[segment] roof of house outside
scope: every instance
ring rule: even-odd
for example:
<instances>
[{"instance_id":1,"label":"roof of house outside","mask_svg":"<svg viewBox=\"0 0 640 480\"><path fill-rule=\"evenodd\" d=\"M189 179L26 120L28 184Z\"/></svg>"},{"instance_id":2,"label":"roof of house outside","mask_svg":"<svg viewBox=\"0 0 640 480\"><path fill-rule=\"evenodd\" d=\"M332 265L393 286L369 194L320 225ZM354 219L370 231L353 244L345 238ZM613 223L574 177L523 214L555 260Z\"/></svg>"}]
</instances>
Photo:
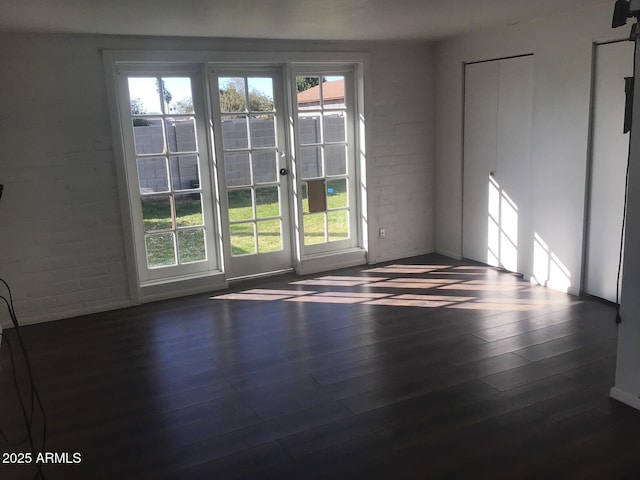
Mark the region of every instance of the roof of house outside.
<instances>
[{"instance_id":1,"label":"roof of house outside","mask_svg":"<svg viewBox=\"0 0 640 480\"><path fill-rule=\"evenodd\" d=\"M344 91L344 79L329 81L322 83L323 99L326 101L344 99L345 94ZM297 97L298 101L298 104L310 103L315 102L319 102L320 98L320 86L318 85L302 92L298 93Z\"/></svg>"}]
</instances>

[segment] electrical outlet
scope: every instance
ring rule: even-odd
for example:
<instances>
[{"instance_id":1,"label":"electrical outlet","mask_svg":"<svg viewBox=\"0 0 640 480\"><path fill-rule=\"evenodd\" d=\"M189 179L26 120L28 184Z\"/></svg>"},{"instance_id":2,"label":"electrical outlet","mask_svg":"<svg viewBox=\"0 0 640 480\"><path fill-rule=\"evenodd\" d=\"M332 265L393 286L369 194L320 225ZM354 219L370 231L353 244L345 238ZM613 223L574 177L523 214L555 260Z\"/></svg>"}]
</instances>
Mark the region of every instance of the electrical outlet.
<instances>
[{"instance_id":1,"label":"electrical outlet","mask_svg":"<svg viewBox=\"0 0 640 480\"><path fill-rule=\"evenodd\" d=\"M386 235L385 229L383 228L379 228L379 238L381 239L385 239Z\"/></svg>"}]
</instances>

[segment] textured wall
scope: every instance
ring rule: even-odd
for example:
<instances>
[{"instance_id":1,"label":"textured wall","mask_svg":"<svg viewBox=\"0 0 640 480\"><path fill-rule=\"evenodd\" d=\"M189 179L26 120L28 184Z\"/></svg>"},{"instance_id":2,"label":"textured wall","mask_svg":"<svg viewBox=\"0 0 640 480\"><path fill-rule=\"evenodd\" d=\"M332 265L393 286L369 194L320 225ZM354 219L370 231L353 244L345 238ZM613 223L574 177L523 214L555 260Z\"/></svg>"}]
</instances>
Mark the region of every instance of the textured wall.
<instances>
[{"instance_id":1,"label":"textured wall","mask_svg":"<svg viewBox=\"0 0 640 480\"><path fill-rule=\"evenodd\" d=\"M116 173L101 56L94 43L70 39L39 37L30 40L22 36L2 35L0 42L0 64L4 73L0 77L1 104L0 115L0 144L4 146L0 165L0 182L6 185L0 211L0 273L13 287L17 314L22 321L29 322L126 305L129 301Z\"/></svg>"}]
</instances>

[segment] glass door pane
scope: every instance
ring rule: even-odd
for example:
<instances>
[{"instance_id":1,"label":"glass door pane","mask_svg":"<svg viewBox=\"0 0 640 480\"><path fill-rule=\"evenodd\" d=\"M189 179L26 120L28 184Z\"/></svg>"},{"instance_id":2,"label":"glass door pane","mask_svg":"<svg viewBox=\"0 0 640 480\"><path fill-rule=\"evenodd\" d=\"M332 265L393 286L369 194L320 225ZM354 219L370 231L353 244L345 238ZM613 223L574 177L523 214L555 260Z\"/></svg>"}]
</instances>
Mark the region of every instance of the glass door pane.
<instances>
[{"instance_id":1,"label":"glass door pane","mask_svg":"<svg viewBox=\"0 0 640 480\"><path fill-rule=\"evenodd\" d=\"M193 78L187 75L173 74L132 74L125 79L129 98L128 118L130 123L125 135L131 144L129 161L135 165L134 171L137 177L137 185L133 187L139 200L139 225L136 233L145 255L141 270L146 272L146 279L159 278L169 275L167 268L172 267L175 272L192 272L194 264L203 264L202 270L210 255L207 249L207 239L211 226L211 205L202 202L204 191L201 184L202 130L202 118L197 116L194 109Z\"/></svg>"}]
</instances>

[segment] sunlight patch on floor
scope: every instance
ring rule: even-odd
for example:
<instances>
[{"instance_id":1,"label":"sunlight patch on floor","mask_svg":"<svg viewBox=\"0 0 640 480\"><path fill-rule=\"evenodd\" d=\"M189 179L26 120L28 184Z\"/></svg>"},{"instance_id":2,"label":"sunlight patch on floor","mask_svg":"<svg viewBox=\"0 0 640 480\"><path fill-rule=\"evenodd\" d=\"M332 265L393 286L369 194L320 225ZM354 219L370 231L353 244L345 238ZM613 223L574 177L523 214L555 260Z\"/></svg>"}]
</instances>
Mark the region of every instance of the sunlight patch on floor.
<instances>
[{"instance_id":1,"label":"sunlight patch on floor","mask_svg":"<svg viewBox=\"0 0 640 480\"><path fill-rule=\"evenodd\" d=\"M511 311L526 311L550 305L568 305L573 303L563 296L547 295L541 298L508 298L512 295L533 291L530 284L522 282L507 272L503 274L492 267L478 266L414 265L391 265L362 271L368 273L424 274L426 277L400 277L396 278L369 276L328 275L289 282L289 285L301 286L345 287L345 290L315 291L276 289L251 289L244 291L212 296L211 299L225 300L281 301L299 303L340 304L358 304L380 306L434 308L449 308L467 310ZM459 279L439 277L445 274L466 275ZM426 292L424 293L399 293L398 289ZM472 275L484 275L485 279L473 279ZM494 296L486 297L482 292L494 292ZM373 288L377 291L355 291L359 289L368 290ZM486 277L487 273L496 273L489 278ZM449 269L446 273L440 269ZM379 291L387 288L387 292Z\"/></svg>"},{"instance_id":2,"label":"sunlight patch on floor","mask_svg":"<svg viewBox=\"0 0 640 480\"><path fill-rule=\"evenodd\" d=\"M390 294L374 293L347 292L322 292L315 295L318 296L343 297L365 298L368 299L382 298L390 296Z\"/></svg>"},{"instance_id":3,"label":"sunlight patch on floor","mask_svg":"<svg viewBox=\"0 0 640 480\"><path fill-rule=\"evenodd\" d=\"M438 289L443 290L471 291L514 291L523 290L527 286L519 285L502 285L498 284L492 285L485 284L481 284L459 283L461 284L446 285L438 287Z\"/></svg>"},{"instance_id":4,"label":"sunlight patch on floor","mask_svg":"<svg viewBox=\"0 0 640 480\"><path fill-rule=\"evenodd\" d=\"M451 266L447 265L391 265L383 267L378 267L371 269L365 270L362 272L371 273L383 273L406 274L415 274L428 273L437 270L451 268Z\"/></svg>"},{"instance_id":5,"label":"sunlight patch on floor","mask_svg":"<svg viewBox=\"0 0 640 480\"><path fill-rule=\"evenodd\" d=\"M388 278L382 277L361 277L339 276L326 276L313 279L307 279L298 281L290 282L291 285L301 285L324 286L337 286L350 287L368 284L368 283L388 280Z\"/></svg>"},{"instance_id":6,"label":"sunlight patch on floor","mask_svg":"<svg viewBox=\"0 0 640 480\"><path fill-rule=\"evenodd\" d=\"M406 306L428 308L432 308L448 306L461 302L465 302L475 300L475 297L446 296L436 295L421 295L403 294L384 299L367 302L368 305Z\"/></svg>"},{"instance_id":7,"label":"sunlight patch on floor","mask_svg":"<svg viewBox=\"0 0 640 480\"><path fill-rule=\"evenodd\" d=\"M535 309L539 307L539 305L529 304L520 304L504 302L505 303L494 303L484 302L476 302L456 304L455 306L449 306L448 308L479 310L521 311L527 311Z\"/></svg>"},{"instance_id":8,"label":"sunlight patch on floor","mask_svg":"<svg viewBox=\"0 0 640 480\"><path fill-rule=\"evenodd\" d=\"M292 297L309 295L317 292L313 291L301 291L293 290L271 289L251 289L241 292L230 293L211 297L209 299L224 300L244 300L267 301L283 300Z\"/></svg>"},{"instance_id":9,"label":"sunlight patch on floor","mask_svg":"<svg viewBox=\"0 0 640 480\"><path fill-rule=\"evenodd\" d=\"M344 304L348 304L361 303L367 300L366 298L347 296L340 297L336 296L319 296L316 295L308 297L303 297L289 298L284 300L288 302L313 303L323 303Z\"/></svg>"}]
</instances>

